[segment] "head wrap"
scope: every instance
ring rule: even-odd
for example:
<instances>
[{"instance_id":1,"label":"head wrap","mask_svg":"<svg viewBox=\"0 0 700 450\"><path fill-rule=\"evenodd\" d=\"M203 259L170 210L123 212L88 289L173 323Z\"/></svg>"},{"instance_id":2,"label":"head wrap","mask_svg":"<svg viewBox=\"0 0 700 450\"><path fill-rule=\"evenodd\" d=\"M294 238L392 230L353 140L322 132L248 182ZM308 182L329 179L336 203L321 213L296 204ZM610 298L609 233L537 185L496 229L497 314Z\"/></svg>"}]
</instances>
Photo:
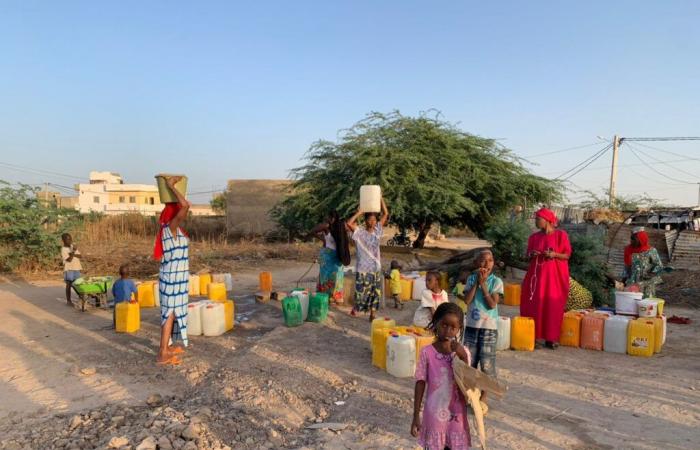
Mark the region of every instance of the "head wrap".
<instances>
[{"instance_id":1,"label":"head wrap","mask_svg":"<svg viewBox=\"0 0 700 450\"><path fill-rule=\"evenodd\" d=\"M637 226L632 229L632 234L637 234L637 233L645 231L645 228L642 226Z\"/></svg>"},{"instance_id":2,"label":"head wrap","mask_svg":"<svg viewBox=\"0 0 700 450\"><path fill-rule=\"evenodd\" d=\"M629 267L632 263L632 255L637 253L641 253L649 250L651 247L649 244L649 237L646 231L643 231L643 228L644 227L638 227L633 230L632 235L637 237L639 245L635 246L631 244L625 247L624 252L624 264ZM634 231L640 228L642 231Z\"/></svg>"},{"instance_id":3,"label":"head wrap","mask_svg":"<svg viewBox=\"0 0 700 450\"><path fill-rule=\"evenodd\" d=\"M181 204L173 202L174 203L166 203L164 208L161 213L159 219L159 229L158 229L154 245L153 258L156 260L160 260L163 255L163 249L162 240L163 228L168 225L173 218L177 215L181 208ZM183 229L183 233L186 234Z\"/></svg>"},{"instance_id":4,"label":"head wrap","mask_svg":"<svg viewBox=\"0 0 700 450\"><path fill-rule=\"evenodd\" d=\"M536 210L535 216L541 218L545 220L554 226L558 226L558 221L555 213L549 209L545 208L542 208L537 211Z\"/></svg>"}]
</instances>

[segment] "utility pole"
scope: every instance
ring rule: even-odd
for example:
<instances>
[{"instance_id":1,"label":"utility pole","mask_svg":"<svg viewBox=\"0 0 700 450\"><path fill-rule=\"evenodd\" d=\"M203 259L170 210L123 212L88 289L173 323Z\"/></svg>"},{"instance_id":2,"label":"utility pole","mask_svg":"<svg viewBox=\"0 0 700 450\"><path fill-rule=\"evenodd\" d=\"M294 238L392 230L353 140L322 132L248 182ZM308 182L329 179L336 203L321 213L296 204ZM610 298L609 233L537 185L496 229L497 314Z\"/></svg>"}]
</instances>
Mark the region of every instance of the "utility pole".
<instances>
[{"instance_id":1,"label":"utility pole","mask_svg":"<svg viewBox=\"0 0 700 450\"><path fill-rule=\"evenodd\" d=\"M619 145L621 140L616 134L613 139L613 151L611 173L610 179L609 194L609 207L613 208L615 198L616 190L617 170Z\"/></svg>"}]
</instances>

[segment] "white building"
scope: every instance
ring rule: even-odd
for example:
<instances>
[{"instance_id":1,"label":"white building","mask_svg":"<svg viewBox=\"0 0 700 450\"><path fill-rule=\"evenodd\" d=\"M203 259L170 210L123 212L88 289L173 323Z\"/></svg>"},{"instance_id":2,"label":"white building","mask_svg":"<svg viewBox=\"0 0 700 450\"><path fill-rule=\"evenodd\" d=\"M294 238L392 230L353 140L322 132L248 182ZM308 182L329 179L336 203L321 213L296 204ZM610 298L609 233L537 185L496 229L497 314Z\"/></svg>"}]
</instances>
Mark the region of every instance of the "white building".
<instances>
[{"instance_id":1,"label":"white building","mask_svg":"<svg viewBox=\"0 0 700 450\"><path fill-rule=\"evenodd\" d=\"M157 186L145 184L125 184L121 176L116 173L91 171L88 183L77 184L78 198L77 208L81 213L98 212L106 214L120 214L132 212L136 212L146 215L152 215L159 214L163 207L160 201Z\"/></svg>"}]
</instances>

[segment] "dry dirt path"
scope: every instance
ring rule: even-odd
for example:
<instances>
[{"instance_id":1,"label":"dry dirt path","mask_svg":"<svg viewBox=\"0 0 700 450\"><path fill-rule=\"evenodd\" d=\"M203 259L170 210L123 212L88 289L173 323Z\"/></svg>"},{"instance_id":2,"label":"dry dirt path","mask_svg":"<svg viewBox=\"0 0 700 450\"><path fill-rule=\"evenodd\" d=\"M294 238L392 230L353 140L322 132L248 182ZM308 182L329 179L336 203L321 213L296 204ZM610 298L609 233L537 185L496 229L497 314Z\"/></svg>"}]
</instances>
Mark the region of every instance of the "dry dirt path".
<instances>
[{"instance_id":1,"label":"dry dirt path","mask_svg":"<svg viewBox=\"0 0 700 450\"><path fill-rule=\"evenodd\" d=\"M111 315L103 311L78 312L61 304L62 287L55 282L0 283L0 351L5 360L0 369L0 448L103 448L111 439L124 438L124 448L134 448L148 438L174 448L375 448L379 449L414 448L416 443L408 434L412 404L413 380L396 379L370 365L368 322L348 317L344 310L334 310L325 325L308 323L298 328L284 328L278 304L255 305L240 296L239 307L247 319L232 332L217 338L194 337L183 366L164 369L153 364L158 331L157 311L143 310L142 329L134 335L116 335L111 329ZM692 325L669 325L667 344L659 355L649 359L566 348L528 353L506 351L498 354L499 375L511 388L504 401L492 402L487 427L490 448L552 449L587 448L696 448L700 417L700 357L695 344L700 336L698 311L669 307L668 313L693 317ZM276 283L291 287L309 265L277 261L271 265ZM253 292L257 271L234 273L236 292ZM348 427L341 432L310 430L304 428L317 421L344 423ZM386 310L386 314L408 324L415 305L409 304L404 311ZM148 407L145 399L156 392L163 397ZM516 315L516 308L502 307L501 314Z\"/></svg>"}]
</instances>

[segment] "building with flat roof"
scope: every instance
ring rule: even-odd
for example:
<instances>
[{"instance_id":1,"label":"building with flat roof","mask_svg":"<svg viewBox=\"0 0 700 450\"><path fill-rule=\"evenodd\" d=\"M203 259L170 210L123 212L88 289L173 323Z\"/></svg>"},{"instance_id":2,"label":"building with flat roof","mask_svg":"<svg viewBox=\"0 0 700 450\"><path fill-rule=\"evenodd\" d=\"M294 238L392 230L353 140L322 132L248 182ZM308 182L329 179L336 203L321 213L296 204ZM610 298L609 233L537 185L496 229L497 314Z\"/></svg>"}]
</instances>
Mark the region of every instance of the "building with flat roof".
<instances>
[{"instance_id":1,"label":"building with flat roof","mask_svg":"<svg viewBox=\"0 0 700 450\"><path fill-rule=\"evenodd\" d=\"M163 207L159 197L157 186L148 184L126 184L118 173L91 171L88 183L82 183L75 186L78 193L77 209L82 213L96 212L107 214L140 213L144 215L154 215L160 213Z\"/></svg>"}]
</instances>

